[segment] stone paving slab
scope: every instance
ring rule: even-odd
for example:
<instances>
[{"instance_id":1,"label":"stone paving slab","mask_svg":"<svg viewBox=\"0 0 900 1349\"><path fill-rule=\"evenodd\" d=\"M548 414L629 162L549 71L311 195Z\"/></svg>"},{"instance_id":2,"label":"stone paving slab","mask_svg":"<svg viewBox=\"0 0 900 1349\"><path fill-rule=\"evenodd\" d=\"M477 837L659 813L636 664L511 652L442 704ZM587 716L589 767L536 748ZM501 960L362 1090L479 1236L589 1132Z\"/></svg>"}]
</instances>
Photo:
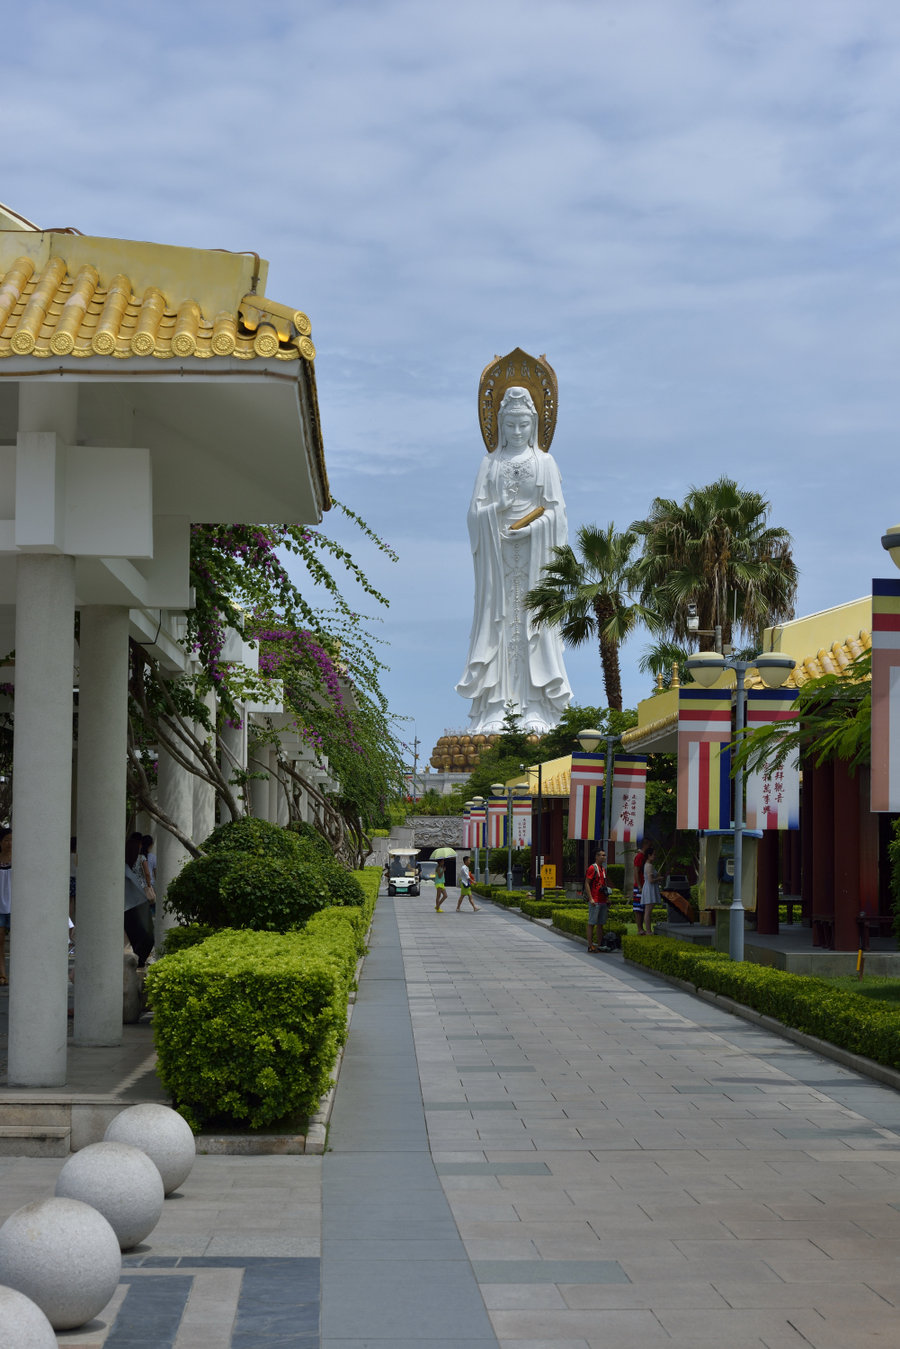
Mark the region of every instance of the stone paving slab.
<instances>
[{"instance_id":1,"label":"stone paving slab","mask_svg":"<svg viewBox=\"0 0 900 1349\"><path fill-rule=\"evenodd\" d=\"M457 1110L429 1109L425 1118L436 1168L502 1349L614 1349L661 1344L671 1349L843 1348L900 1342L897 1281L888 1275L900 1255L900 1094L629 967L616 956L597 961L573 943L498 910L484 909L475 926L452 913L439 920L407 900L395 903L406 975L418 995L409 1002L424 1099L458 1104ZM477 1109L477 1096L512 1107L496 1114ZM474 1092L473 1065L490 1090ZM450 995L448 973L466 971ZM511 1073L502 1065L534 1068L533 1074Z\"/></svg>"}]
</instances>

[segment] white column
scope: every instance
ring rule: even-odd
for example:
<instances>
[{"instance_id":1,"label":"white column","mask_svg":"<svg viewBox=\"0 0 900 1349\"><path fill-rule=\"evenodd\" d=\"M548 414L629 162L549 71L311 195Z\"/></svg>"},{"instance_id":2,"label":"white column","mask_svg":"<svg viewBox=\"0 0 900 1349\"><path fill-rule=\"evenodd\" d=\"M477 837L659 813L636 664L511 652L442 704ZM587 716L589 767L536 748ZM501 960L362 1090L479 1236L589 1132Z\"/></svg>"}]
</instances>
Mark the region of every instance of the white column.
<instances>
[{"instance_id":1,"label":"white column","mask_svg":"<svg viewBox=\"0 0 900 1349\"><path fill-rule=\"evenodd\" d=\"M17 560L16 619L16 696L15 700L12 906L15 914L11 946L8 1082L10 1086L57 1086L65 1084L67 1035L69 838L71 826L71 767L72 745L75 567L72 556L22 553Z\"/></svg>"},{"instance_id":2,"label":"white column","mask_svg":"<svg viewBox=\"0 0 900 1349\"><path fill-rule=\"evenodd\" d=\"M78 760L78 876L76 941L74 1043L84 1045L116 1045L122 1040L123 914L127 721L128 611L125 607L83 607L81 611Z\"/></svg>"},{"instance_id":3,"label":"white column","mask_svg":"<svg viewBox=\"0 0 900 1349\"><path fill-rule=\"evenodd\" d=\"M216 797L215 788L204 778L193 775L193 820L192 837L194 842L200 846L215 827L215 817ZM206 732L201 722L194 723L194 732L198 739L205 739L214 746L216 718L216 696L210 692L205 695L203 700L209 712L213 731Z\"/></svg>"},{"instance_id":4,"label":"white column","mask_svg":"<svg viewBox=\"0 0 900 1349\"><path fill-rule=\"evenodd\" d=\"M188 837L193 838L193 776L160 746L158 752L158 800L160 808ZM165 930L176 921L164 911L164 896L168 885L191 855L177 838L160 824L158 831L157 850L158 869L157 880L156 938L158 944Z\"/></svg>"},{"instance_id":5,"label":"white column","mask_svg":"<svg viewBox=\"0 0 900 1349\"><path fill-rule=\"evenodd\" d=\"M238 705L236 712L241 723L239 727L231 725L226 721L223 726L220 734L221 748L220 756L223 775L229 780L241 771L247 771L247 747L246 714L242 706ZM232 785L232 790L239 803L245 798L247 788Z\"/></svg>"},{"instance_id":6,"label":"white column","mask_svg":"<svg viewBox=\"0 0 900 1349\"><path fill-rule=\"evenodd\" d=\"M250 796L252 813L255 818L262 819L268 819L269 787L269 777L254 777L250 783ZM268 772L268 746L257 744L252 757L248 756L248 769L254 773Z\"/></svg>"},{"instance_id":7,"label":"white column","mask_svg":"<svg viewBox=\"0 0 900 1349\"><path fill-rule=\"evenodd\" d=\"M283 789L277 774L277 751L274 746L270 746L268 752L269 771L270 775L269 786L269 796L267 818L274 823L278 823L283 795Z\"/></svg>"}]
</instances>

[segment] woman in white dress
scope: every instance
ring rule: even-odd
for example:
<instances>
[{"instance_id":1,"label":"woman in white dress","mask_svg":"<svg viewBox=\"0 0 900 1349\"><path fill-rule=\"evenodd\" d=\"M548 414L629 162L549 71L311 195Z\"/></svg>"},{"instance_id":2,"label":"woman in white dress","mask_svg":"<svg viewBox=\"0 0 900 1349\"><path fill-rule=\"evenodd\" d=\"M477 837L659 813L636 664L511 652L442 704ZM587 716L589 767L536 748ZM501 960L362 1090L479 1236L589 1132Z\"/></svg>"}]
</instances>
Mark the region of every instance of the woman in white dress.
<instances>
[{"instance_id":1,"label":"woman in white dress","mask_svg":"<svg viewBox=\"0 0 900 1349\"><path fill-rule=\"evenodd\" d=\"M655 862L655 844L649 842L644 849L644 862L643 866L644 880L642 895L644 930L648 935L652 933L652 912L654 905L662 904L659 882L659 874Z\"/></svg>"}]
</instances>

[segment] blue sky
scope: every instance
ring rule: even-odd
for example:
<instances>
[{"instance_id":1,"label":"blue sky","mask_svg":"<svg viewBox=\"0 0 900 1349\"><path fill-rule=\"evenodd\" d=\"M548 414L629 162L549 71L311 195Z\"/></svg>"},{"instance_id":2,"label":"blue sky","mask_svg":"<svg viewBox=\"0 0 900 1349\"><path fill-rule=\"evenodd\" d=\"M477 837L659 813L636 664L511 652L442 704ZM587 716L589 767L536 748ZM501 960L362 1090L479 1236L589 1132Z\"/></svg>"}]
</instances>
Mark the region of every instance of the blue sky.
<instances>
[{"instance_id":1,"label":"blue sky","mask_svg":"<svg viewBox=\"0 0 900 1349\"><path fill-rule=\"evenodd\" d=\"M800 614L860 596L886 567L879 535L900 517L896 441L900 418L900 158L900 9L874 0L553 0L458 0L451 6L409 0L255 3L32 3L5 14L1 199L40 224L188 245L256 250L270 260L268 294L310 313L331 487L401 553L395 567L364 544L355 550L392 603L384 624L390 702L429 750L445 727L462 728L469 707L453 691L466 653L473 584L464 515L482 448L476 420L476 379L488 359L517 345L548 356L560 379L560 416L553 450L562 471L572 533L581 522L630 524L656 495L677 496L726 472L772 499L772 521L792 531L800 573ZM566 657L577 701L602 702L598 658L589 648ZM623 651L625 698L632 704L650 689L636 667L644 637ZM326 517L325 526L353 545L353 533Z\"/></svg>"}]
</instances>

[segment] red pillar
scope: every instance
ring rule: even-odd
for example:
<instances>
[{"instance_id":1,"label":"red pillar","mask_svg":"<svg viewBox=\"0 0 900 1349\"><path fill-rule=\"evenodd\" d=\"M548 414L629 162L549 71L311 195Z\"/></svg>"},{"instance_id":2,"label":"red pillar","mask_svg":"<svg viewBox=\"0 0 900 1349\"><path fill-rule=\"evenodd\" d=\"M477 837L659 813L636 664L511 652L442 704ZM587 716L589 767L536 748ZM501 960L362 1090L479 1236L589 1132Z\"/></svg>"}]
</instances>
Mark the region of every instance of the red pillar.
<instances>
[{"instance_id":1,"label":"red pillar","mask_svg":"<svg viewBox=\"0 0 900 1349\"><path fill-rule=\"evenodd\" d=\"M834 860L834 772L830 764L812 768L814 784L812 808L812 825L810 845L811 877L810 895L812 915L834 921L835 905ZM813 939L814 944L823 944L823 933L814 930Z\"/></svg>"},{"instance_id":2,"label":"red pillar","mask_svg":"<svg viewBox=\"0 0 900 1349\"><path fill-rule=\"evenodd\" d=\"M801 887L802 911L804 920L809 924L813 908L813 825L815 790L815 770L811 760L806 760L802 766L801 807L800 818Z\"/></svg>"},{"instance_id":3,"label":"red pillar","mask_svg":"<svg viewBox=\"0 0 900 1349\"><path fill-rule=\"evenodd\" d=\"M831 764L833 779L834 820L840 823L833 836L835 949L845 951L855 950L858 946L858 916L860 909L859 883L860 867L860 836L859 777L851 774L845 761L837 759Z\"/></svg>"},{"instance_id":4,"label":"red pillar","mask_svg":"<svg viewBox=\"0 0 900 1349\"><path fill-rule=\"evenodd\" d=\"M777 935L779 928L778 907L779 897L778 892L780 836L777 830L765 830L758 846L757 855L757 930L760 934Z\"/></svg>"},{"instance_id":5,"label":"red pillar","mask_svg":"<svg viewBox=\"0 0 900 1349\"><path fill-rule=\"evenodd\" d=\"M879 898L879 815L870 811L870 769L865 767L857 770L860 833L859 906L868 916L872 925L873 934L878 934Z\"/></svg>"},{"instance_id":6,"label":"red pillar","mask_svg":"<svg viewBox=\"0 0 900 1349\"><path fill-rule=\"evenodd\" d=\"M562 798L551 802L550 815L550 832L548 852L548 860L556 866L557 885L562 887L563 881L563 807L565 803Z\"/></svg>"}]
</instances>

